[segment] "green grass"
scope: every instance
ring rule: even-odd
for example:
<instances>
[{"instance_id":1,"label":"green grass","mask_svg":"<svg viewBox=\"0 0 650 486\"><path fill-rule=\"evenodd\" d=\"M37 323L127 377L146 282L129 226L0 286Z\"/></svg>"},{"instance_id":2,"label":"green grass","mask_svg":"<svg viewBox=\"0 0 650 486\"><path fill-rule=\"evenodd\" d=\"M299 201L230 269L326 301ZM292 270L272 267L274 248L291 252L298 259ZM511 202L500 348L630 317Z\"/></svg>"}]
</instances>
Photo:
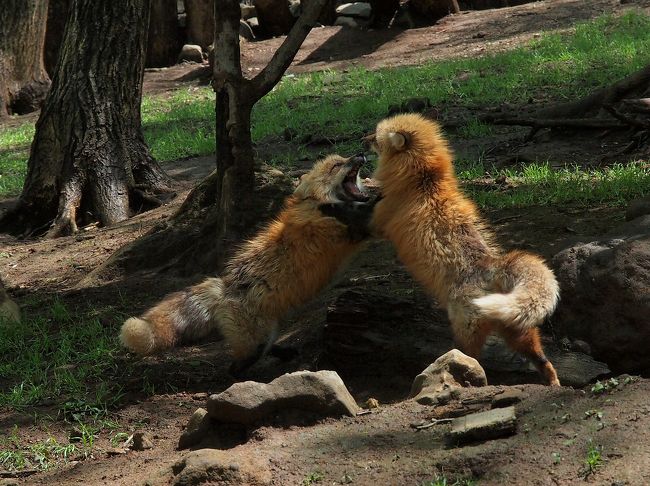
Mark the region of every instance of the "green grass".
<instances>
[{"instance_id":1,"label":"green grass","mask_svg":"<svg viewBox=\"0 0 650 486\"><path fill-rule=\"evenodd\" d=\"M459 171L459 178L466 183L482 179L487 172L495 179L506 178L508 186L503 189L493 185L486 188L476 185L468 184L465 191L480 207L495 208L522 207L536 205L561 204L570 204L588 205L601 203L616 206L624 205L629 201L647 194L650 187L650 165L642 163L630 163L618 164L603 169L585 170L575 167L571 168L553 169L547 164L531 164L519 169L505 169L491 173L479 164Z\"/></svg>"},{"instance_id":2,"label":"green grass","mask_svg":"<svg viewBox=\"0 0 650 486\"><path fill-rule=\"evenodd\" d=\"M0 407L7 406L19 410L44 400L52 400L63 404L60 411L67 420L83 423L88 416L95 420L105 415L108 408L120 398L119 383L106 377L118 375L115 356L119 353L115 330L112 326L104 326L96 315L73 312L58 300L26 306L22 314L28 317L19 326L14 323L0 322L0 356L13 358L0 360L0 375L3 385L0 389ZM36 306L44 308L45 312L38 313Z\"/></svg>"},{"instance_id":3,"label":"green grass","mask_svg":"<svg viewBox=\"0 0 650 486\"><path fill-rule=\"evenodd\" d=\"M18 471L28 468L36 468L42 470L48 469L54 462L61 461L67 461L80 452L79 447L74 443L61 444L53 437L49 437L43 441L39 442L26 444L21 441L18 432L18 427L14 426L10 435L0 438L0 468L10 471Z\"/></svg>"},{"instance_id":4,"label":"green grass","mask_svg":"<svg viewBox=\"0 0 650 486\"><path fill-rule=\"evenodd\" d=\"M469 106L525 103L531 98L537 101L562 101L584 95L595 88L626 76L650 62L650 17L641 13L629 13L617 18L606 16L578 25L570 33L546 35L524 47L488 56L427 63L419 66L371 71L358 68L345 73L327 71L287 77L254 107L252 133L255 142L276 141L287 127L296 133L296 141L312 133L342 140L326 150L347 153L358 151L358 139L386 115L388 106L412 97L428 97L443 113L450 103ZM142 108L145 136L155 157L163 161L214 153L214 94L210 88L189 87L168 94L145 97ZM638 194L639 185L630 178L638 174L646 181L647 171L637 168L630 170L621 168L595 172L563 171L553 176L546 169L535 167L545 173L526 179L531 171L522 171L518 176L526 189L518 189L506 198L491 193L479 194L480 204L501 206L570 201L582 202L605 201L617 204ZM0 196L15 195L21 190L33 127L25 125L18 128L6 129L0 133ZM292 141L286 149L271 147L266 161L274 165L289 166L310 152L303 146ZM493 128L473 119L457 132L460 138L474 138L489 135ZM581 188L575 198L574 191L561 192L578 182ZM545 197L542 192L548 189L553 196ZM625 188L629 182L635 187Z\"/></svg>"},{"instance_id":5,"label":"green grass","mask_svg":"<svg viewBox=\"0 0 650 486\"><path fill-rule=\"evenodd\" d=\"M602 467L603 463L602 450L602 446L595 445L589 440L587 454L584 463L584 470L583 474L586 479L589 476L593 475Z\"/></svg>"},{"instance_id":6,"label":"green grass","mask_svg":"<svg viewBox=\"0 0 650 486\"><path fill-rule=\"evenodd\" d=\"M453 480L449 479L445 476L437 476L431 481L423 484L423 486L475 486L479 483L471 479L457 479Z\"/></svg>"}]
</instances>

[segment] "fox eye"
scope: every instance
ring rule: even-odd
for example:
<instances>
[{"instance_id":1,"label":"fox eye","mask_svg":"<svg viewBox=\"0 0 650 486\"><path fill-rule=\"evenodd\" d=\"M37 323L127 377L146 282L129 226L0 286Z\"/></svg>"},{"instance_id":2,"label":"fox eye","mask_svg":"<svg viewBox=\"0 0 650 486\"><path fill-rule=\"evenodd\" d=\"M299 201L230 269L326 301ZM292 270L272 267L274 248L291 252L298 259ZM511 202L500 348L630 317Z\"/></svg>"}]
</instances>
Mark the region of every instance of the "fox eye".
<instances>
[{"instance_id":1,"label":"fox eye","mask_svg":"<svg viewBox=\"0 0 650 486\"><path fill-rule=\"evenodd\" d=\"M342 162L338 162L340 163L335 163L330 169L329 173L331 174L335 169L337 169L343 165L345 164Z\"/></svg>"}]
</instances>

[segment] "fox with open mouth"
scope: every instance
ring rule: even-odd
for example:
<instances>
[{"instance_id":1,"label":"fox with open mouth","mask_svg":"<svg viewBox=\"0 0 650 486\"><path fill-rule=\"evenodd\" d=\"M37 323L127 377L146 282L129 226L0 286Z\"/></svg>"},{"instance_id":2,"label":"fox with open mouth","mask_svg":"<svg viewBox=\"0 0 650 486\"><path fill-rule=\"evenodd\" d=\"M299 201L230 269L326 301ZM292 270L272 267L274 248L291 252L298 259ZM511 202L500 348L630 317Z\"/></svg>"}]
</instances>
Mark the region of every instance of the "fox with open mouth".
<instances>
[{"instance_id":1,"label":"fox with open mouth","mask_svg":"<svg viewBox=\"0 0 650 486\"><path fill-rule=\"evenodd\" d=\"M230 346L234 360L231 370L233 374L241 373L267 352L281 356L282 349L273 345L277 335L278 321L290 311L306 303L324 288L352 255L360 249L369 233L367 227L372 214L372 205L359 176L359 170L365 161L364 155L347 158L331 155L319 161L302 178L294 193L288 197L280 214L253 238L244 243L227 265L223 276L216 278L209 278L198 284L169 295L138 318L129 318L122 326L120 338L124 346L137 354L146 355L170 348L179 343L199 340L217 328ZM353 217L344 223L323 213L318 206L342 202L354 206Z\"/></svg>"}]
</instances>

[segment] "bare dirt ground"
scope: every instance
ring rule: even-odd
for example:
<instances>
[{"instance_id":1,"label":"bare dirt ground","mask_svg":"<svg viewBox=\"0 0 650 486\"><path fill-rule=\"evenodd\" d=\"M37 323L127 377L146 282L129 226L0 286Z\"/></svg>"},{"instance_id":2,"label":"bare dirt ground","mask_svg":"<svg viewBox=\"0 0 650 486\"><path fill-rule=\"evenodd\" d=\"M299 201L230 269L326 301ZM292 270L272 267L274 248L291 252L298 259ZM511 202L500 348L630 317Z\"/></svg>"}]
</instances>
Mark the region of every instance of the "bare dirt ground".
<instances>
[{"instance_id":1,"label":"bare dirt ground","mask_svg":"<svg viewBox=\"0 0 650 486\"><path fill-rule=\"evenodd\" d=\"M291 426L279 421L246 431L245 442L227 450L236 463L260 458L274 485L302 484L313 473L323 473L319 484L419 485L439 474L477 479L481 485L557 484L650 485L650 407L647 400L650 380L641 378L603 395L594 395L588 386L583 389L542 387L534 374L487 369L491 387L468 389L451 405L479 409L512 382L526 397L517 407L518 425L514 437L448 449L442 440L448 424L417 431L411 425L439 417L446 411L405 400L412 378L449 347L450 335L444 315L432 305L396 260L389 244L374 241L325 294L288 320L285 341L300 348L300 358L285 364L268 357L251 370L248 378L265 382L283 373L300 369L336 369L360 405L373 396L382 406L366 416ZM206 394L220 392L234 382L226 371L229 359L222 342L180 348L165 355L141 360L142 376L127 377L122 407L110 416L126 430L145 430L153 435L153 450L116 454L106 435L98 436L91 457L15 480L22 484L139 484L182 456L175 445L190 414L205 403ZM539 2L517 7L451 16L433 27L395 32L362 32L331 27L314 29L290 70L343 69L356 64L371 68L417 63L430 59L476 55L512 47L544 31L568 29L576 21L633 8L650 9L650 2L557 0ZM166 293L201 278L182 280L143 275L93 288L84 287L82 279L118 248L150 230L176 210L192 185L213 169L211 156L165 164L178 181L178 197L169 204L108 229L92 229L64 239L19 241L0 234L0 271L19 302L25 295L55 293L74 306L120 305L125 294L132 307L122 310L135 315ZM550 258L568 238L600 235L622 220L621 208L532 207L525 210L490 211L487 215L504 247L530 249ZM328 305L344 292L367 294L372 302L383 301L390 317L353 342L347 354L336 349L336 339L323 328ZM51 435L65 442L70 426L56 417L56 406L43 404L23 412L0 410L0 429L4 435L17 423L23 436L36 443ZM203 68L187 65L146 73L145 90L163 92L196 82ZM263 66L282 39L242 45L245 68L253 74ZM589 440L602 447L604 462L594 474L584 475ZM142 385L145 374L156 393L144 394ZM35 412L41 417L51 414L51 421L34 420ZM119 321L108 319L117 334ZM135 360L125 355L124 362Z\"/></svg>"}]
</instances>

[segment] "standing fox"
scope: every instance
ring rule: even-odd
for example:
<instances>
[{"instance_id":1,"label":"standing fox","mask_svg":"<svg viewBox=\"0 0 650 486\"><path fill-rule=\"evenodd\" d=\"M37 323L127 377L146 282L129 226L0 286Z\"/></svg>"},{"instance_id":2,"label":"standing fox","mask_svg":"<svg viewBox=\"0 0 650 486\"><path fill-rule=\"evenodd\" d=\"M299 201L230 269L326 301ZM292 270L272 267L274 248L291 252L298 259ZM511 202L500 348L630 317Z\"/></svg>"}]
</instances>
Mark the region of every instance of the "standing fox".
<instances>
[{"instance_id":1,"label":"standing fox","mask_svg":"<svg viewBox=\"0 0 650 486\"><path fill-rule=\"evenodd\" d=\"M454 172L450 150L437 125L419 115L405 114L384 120L378 124L375 134L368 137L373 149L380 156L374 176L382 189L383 199L376 204L371 226L395 245L400 259L419 282L423 284L447 311L457 341L462 350L477 359L488 335L496 330L511 347L531 360L549 385L560 385L555 369L544 355L537 326L554 311L559 297L559 286L552 272L538 256L519 251L504 254L494 241L492 235L479 215L476 206L461 193Z\"/></svg>"},{"instance_id":2,"label":"standing fox","mask_svg":"<svg viewBox=\"0 0 650 486\"><path fill-rule=\"evenodd\" d=\"M196 340L218 329L231 347L234 360L231 372L238 373L251 365L271 348L276 337L278 320L290 310L306 302L317 294L343 265L346 259L359 249L366 234L361 223L356 227L348 226L320 212L318 208L320 204L343 203L359 206L356 220L366 219L366 227L372 213L372 203L362 204L369 200L357 174L366 157L359 156L348 159L333 155L316 163L312 170L303 176L293 195L288 197L284 209L277 218L251 240L245 243L228 264L222 278L209 278L199 284L169 295L139 318L130 318L122 326L120 338L125 347L138 354L147 355L173 346L181 341Z\"/></svg>"}]
</instances>

